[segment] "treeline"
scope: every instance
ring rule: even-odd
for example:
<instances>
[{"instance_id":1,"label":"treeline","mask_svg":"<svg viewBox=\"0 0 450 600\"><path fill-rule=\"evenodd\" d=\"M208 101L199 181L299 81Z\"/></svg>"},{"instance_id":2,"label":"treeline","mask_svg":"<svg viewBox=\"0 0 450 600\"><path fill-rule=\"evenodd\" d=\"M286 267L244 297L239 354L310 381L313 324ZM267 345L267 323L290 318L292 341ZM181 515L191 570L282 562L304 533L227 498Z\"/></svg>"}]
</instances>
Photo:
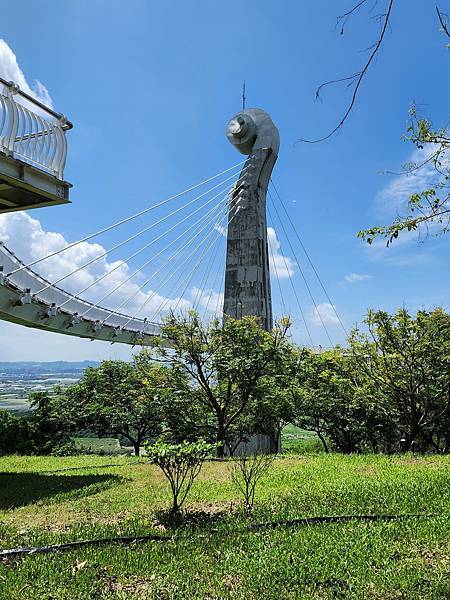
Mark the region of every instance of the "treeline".
<instances>
[{"instance_id":1,"label":"treeline","mask_svg":"<svg viewBox=\"0 0 450 600\"><path fill-rule=\"evenodd\" d=\"M83 430L100 436L118 436L132 445L137 455L145 441L162 437L173 442L207 440L217 445L218 456L235 453L237 448L259 432L271 437L274 447L278 446L283 428L289 423L316 433L325 451L394 453L408 451L445 453L450 451L450 315L439 308L413 315L403 308L392 315L382 311L368 311L363 330L353 329L345 346L318 352L293 345L288 338L290 322L282 319L272 332L263 331L255 318L229 319L223 324L215 320L205 326L194 312L183 318L170 315L163 326L163 335L155 349L141 351L131 362L105 361L97 367L88 368L78 383L67 388L55 388L53 393L36 393L30 398L35 412L28 418L14 417L5 411L0 416L0 452L73 453L73 436Z\"/></svg>"}]
</instances>

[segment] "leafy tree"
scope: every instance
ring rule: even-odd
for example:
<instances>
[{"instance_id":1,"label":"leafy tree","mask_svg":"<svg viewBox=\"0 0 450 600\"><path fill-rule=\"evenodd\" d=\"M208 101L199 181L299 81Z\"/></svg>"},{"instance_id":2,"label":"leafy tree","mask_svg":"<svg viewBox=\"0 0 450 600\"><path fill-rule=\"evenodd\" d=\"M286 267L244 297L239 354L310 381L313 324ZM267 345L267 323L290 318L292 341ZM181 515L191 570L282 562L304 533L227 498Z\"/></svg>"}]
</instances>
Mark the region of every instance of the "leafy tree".
<instances>
[{"instance_id":1,"label":"leafy tree","mask_svg":"<svg viewBox=\"0 0 450 600\"><path fill-rule=\"evenodd\" d=\"M264 331L255 317L247 317L237 320L229 318L222 324L214 319L208 326L204 325L196 313L192 312L186 317L169 316L162 327L163 344L159 345L159 353L163 360L169 362L174 369L183 371L188 375L194 396L214 417L214 433L218 457L224 456L225 443L233 444L230 438L232 431L249 406L252 396L260 380L271 373L276 371L288 347L286 338L289 322L284 320L270 332Z\"/></svg>"},{"instance_id":2,"label":"leafy tree","mask_svg":"<svg viewBox=\"0 0 450 600\"><path fill-rule=\"evenodd\" d=\"M450 419L450 316L439 308L432 311L420 310L414 317L405 309L398 310L394 315L381 311L369 311L366 318L368 334L355 330L350 337L351 350L357 365L367 378L374 390L386 400L391 418L391 426L395 427L397 440L402 450L448 450L449 433L445 431L445 425Z\"/></svg>"},{"instance_id":3,"label":"leafy tree","mask_svg":"<svg viewBox=\"0 0 450 600\"><path fill-rule=\"evenodd\" d=\"M67 390L67 394L79 416L79 425L94 431L100 436L111 435L121 435L133 445L135 455L139 455L142 444L147 439L158 434L161 429L161 421L160 406L161 400L168 392L166 385L167 379L167 368L162 365L146 363L142 357L138 357L133 364L122 361L105 360L99 366L87 368L80 382Z\"/></svg>"},{"instance_id":4,"label":"leafy tree","mask_svg":"<svg viewBox=\"0 0 450 600\"><path fill-rule=\"evenodd\" d=\"M347 348L342 348L338 346L319 354L309 351L303 359L293 385L293 423L303 429L315 431L327 453L332 448L345 453L359 452L371 450L375 452L389 450L393 444L390 412L385 399L370 383L366 375Z\"/></svg>"},{"instance_id":5,"label":"leafy tree","mask_svg":"<svg viewBox=\"0 0 450 600\"><path fill-rule=\"evenodd\" d=\"M293 382L292 390L293 402L293 423L303 429L315 432L321 441L325 451L329 452L329 442L338 450L346 453L357 452L363 450L367 437L366 421L371 411L369 397L358 372L354 367L354 362L342 348L338 347L321 353L310 351L304 351L302 360L299 364L297 375Z\"/></svg>"},{"instance_id":6,"label":"leafy tree","mask_svg":"<svg viewBox=\"0 0 450 600\"><path fill-rule=\"evenodd\" d=\"M258 431L267 435L271 438L274 448L280 448L282 430L293 420L293 401L291 392L292 388L291 382L294 375L292 371L292 359L296 356L292 349L278 365L278 373L273 375L262 378L253 395L251 406L251 410L252 422L250 427L251 431Z\"/></svg>"},{"instance_id":7,"label":"leafy tree","mask_svg":"<svg viewBox=\"0 0 450 600\"><path fill-rule=\"evenodd\" d=\"M65 389L59 386L55 386L51 392L46 391L32 392L29 397L31 407L33 411L31 416L28 420L30 432L30 443L35 453L42 454L49 454L57 451L59 447L66 446L70 441L72 434L77 430L77 423L76 412L72 406L67 401L68 399L65 393Z\"/></svg>"},{"instance_id":8,"label":"leafy tree","mask_svg":"<svg viewBox=\"0 0 450 600\"><path fill-rule=\"evenodd\" d=\"M26 419L15 415L7 410L0 409L0 455L7 455L22 451L27 445L29 437L29 432Z\"/></svg>"},{"instance_id":9,"label":"leafy tree","mask_svg":"<svg viewBox=\"0 0 450 600\"><path fill-rule=\"evenodd\" d=\"M194 481L198 475L207 456L214 451L215 446L202 440L194 442L183 442L179 444L170 444L160 440L154 444L146 443L146 452L151 462L157 465L162 471L169 482L172 495L172 503L171 512L172 516L176 516L180 514L180 509L187 497Z\"/></svg>"},{"instance_id":10,"label":"leafy tree","mask_svg":"<svg viewBox=\"0 0 450 600\"><path fill-rule=\"evenodd\" d=\"M386 238L388 247L403 231L431 232L436 235L449 232L450 223L450 131L446 128L434 129L431 122L426 119L418 117L415 106L410 110L411 120L405 139L412 142L422 153L422 160L405 165L403 173L408 177L427 168L430 183L425 189L416 191L410 196L405 214L398 216L392 224L381 226L376 226L359 232L358 236L371 244L376 238Z\"/></svg>"},{"instance_id":11,"label":"leafy tree","mask_svg":"<svg viewBox=\"0 0 450 600\"><path fill-rule=\"evenodd\" d=\"M159 408L164 431L164 438L178 444L183 441L195 441L199 439L210 439L213 434L214 419L210 411L206 410L204 405L199 397L200 393L191 384L191 380L187 372L176 365L169 365L164 365L166 377L164 394L160 399ZM145 347L135 358L135 364L140 370L144 378L148 367L153 368L155 364L150 351Z\"/></svg>"}]
</instances>

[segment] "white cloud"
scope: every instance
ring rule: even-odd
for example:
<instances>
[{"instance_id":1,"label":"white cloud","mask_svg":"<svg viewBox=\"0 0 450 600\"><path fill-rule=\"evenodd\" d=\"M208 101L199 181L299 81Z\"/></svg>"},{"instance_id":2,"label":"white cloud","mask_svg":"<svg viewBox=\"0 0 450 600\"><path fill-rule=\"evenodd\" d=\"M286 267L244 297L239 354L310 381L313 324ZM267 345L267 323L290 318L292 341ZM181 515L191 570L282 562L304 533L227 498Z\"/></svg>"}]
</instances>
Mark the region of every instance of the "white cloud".
<instances>
[{"instance_id":1,"label":"white cloud","mask_svg":"<svg viewBox=\"0 0 450 600\"><path fill-rule=\"evenodd\" d=\"M120 311L133 315L146 303L138 316L159 319L176 305L179 310L184 311L192 307L191 301L178 297L168 298L149 288L150 282L145 287L145 292L139 286L145 281L143 273L138 274L129 281L125 281L135 269L129 265L120 261L111 261L106 255L60 283L59 286L76 295L83 289L116 267L114 271L82 295L86 300L97 302L119 284L123 284L104 304L109 308L119 307L126 299L133 298ZM44 230L40 222L24 212L16 212L0 215L0 239L25 263L41 258L69 244L61 234ZM38 264L32 268L49 281L53 282L107 251L101 244L84 242ZM155 314L162 307L161 312Z\"/></svg>"},{"instance_id":2,"label":"white cloud","mask_svg":"<svg viewBox=\"0 0 450 600\"><path fill-rule=\"evenodd\" d=\"M220 315L223 307L223 303L224 295L211 289L201 289L194 286L191 290L190 294L192 301L200 313L205 309L210 316L216 312Z\"/></svg>"},{"instance_id":3,"label":"white cloud","mask_svg":"<svg viewBox=\"0 0 450 600\"><path fill-rule=\"evenodd\" d=\"M294 275L296 263L289 257L281 253L280 248L280 243L278 239L274 228L268 226L267 233L269 248L269 264L271 275L274 277L278 276L278 278L283 279ZM226 228L217 223L216 223L213 228L226 238L227 231Z\"/></svg>"},{"instance_id":4,"label":"white cloud","mask_svg":"<svg viewBox=\"0 0 450 600\"><path fill-rule=\"evenodd\" d=\"M314 307L312 314L312 319L313 323L317 324L322 325L322 323L326 325L331 325L338 324L339 320L337 316L335 307L331 304L326 302L317 305L317 307Z\"/></svg>"},{"instance_id":5,"label":"white cloud","mask_svg":"<svg viewBox=\"0 0 450 600\"><path fill-rule=\"evenodd\" d=\"M53 102L46 87L37 79L31 86L26 79L24 74L18 64L16 56L5 40L0 39L0 76L8 81L12 81L18 85L22 91L39 100L47 106L53 109Z\"/></svg>"},{"instance_id":6,"label":"white cloud","mask_svg":"<svg viewBox=\"0 0 450 600\"><path fill-rule=\"evenodd\" d=\"M214 229L219 232L221 236L226 237L227 233L227 232L226 228L218 223L215 223L214 225Z\"/></svg>"},{"instance_id":7,"label":"white cloud","mask_svg":"<svg viewBox=\"0 0 450 600\"><path fill-rule=\"evenodd\" d=\"M289 257L282 254L280 250L280 243L277 238L274 228L268 226L267 231L269 250L269 265L272 276L278 276L279 279L287 278L294 275L296 263Z\"/></svg>"},{"instance_id":8,"label":"white cloud","mask_svg":"<svg viewBox=\"0 0 450 600\"><path fill-rule=\"evenodd\" d=\"M438 175L432 163L430 162L425 164L420 168L408 174L401 174L393 178L376 196L376 207L381 216L395 216L403 211L407 204L412 194L420 192L424 190L436 181ZM425 162L434 151L434 147L431 145L424 149L416 149L410 157L408 164L420 165Z\"/></svg>"},{"instance_id":9,"label":"white cloud","mask_svg":"<svg viewBox=\"0 0 450 600\"><path fill-rule=\"evenodd\" d=\"M372 276L367 274L363 274L351 273L345 276L345 281L349 283L354 283L360 281L366 280L371 278Z\"/></svg>"}]
</instances>

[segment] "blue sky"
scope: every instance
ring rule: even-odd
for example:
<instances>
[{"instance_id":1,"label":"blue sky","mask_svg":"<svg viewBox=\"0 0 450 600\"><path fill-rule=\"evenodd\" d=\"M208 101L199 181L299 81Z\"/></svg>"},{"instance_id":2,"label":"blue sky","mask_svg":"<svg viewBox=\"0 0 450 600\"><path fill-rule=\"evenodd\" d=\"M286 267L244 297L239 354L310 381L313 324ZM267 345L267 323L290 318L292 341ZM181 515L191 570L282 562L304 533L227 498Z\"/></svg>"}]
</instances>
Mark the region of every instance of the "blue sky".
<instances>
[{"instance_id":1,"label":"blue sky","mask_svg":"<svg viewBox=\"0 0 450 600\"><path fill-rule=\"evenodd\" d=\"M351 7L352 2L294 1L163 2L98 0L34 3L17 0L2 7L1 37L13 52L30 86L38 80L48 91L56 109L68 115L75 127L70 133L66 178L73 183L72 205L29 211L43 232L57 232L70 242L185 188L236 163L240 159L223 134L228 119L241 108L241 82L246 79L248 104L267 110L280 130L281 148L273 178L306 247L347 329L361 320L368 306L393 310L403 304L412 309L442 305L448 308L450 293L449 237L431 238L420 244L413 236L387 249L380 245L370 248L355 237L359 228L388 222L405 200L409 182L381 174L384 169L397 170L412 157L413 147L401 139L411 101L416 101L438 126L448 121L448 54L435 17L434 4L423 0L395 3L391 26L382 49L365 80L356 108L340 134L321 144L295 143L299 138L321 136L336 124L347 105L351 91L341 87L323 92L323 102L314 102L315 89L320 82L357 72L380 28L364 10L349 22L344 37L335 28L336 16ZM129 349L26 330L17 326L0 324L0 360L81 359L129 356ZM328 344L296 265L293 276L315 344ZM328 303L294 237L293 246L318 304ZM294 338L301 342L305 337L287 278L281 280L285 302L295 317ZM325 305L323 311L333 342L343 341L343 333ZM17 232L9 244L26 253L26 227L17 222ZM274 223L282 254L295 261L280 227ZM281 314L281 305L276 281L272 283L276 314ZM118 235L98 242L106 246L121 239Z\"/></svg>"}]
</instances>

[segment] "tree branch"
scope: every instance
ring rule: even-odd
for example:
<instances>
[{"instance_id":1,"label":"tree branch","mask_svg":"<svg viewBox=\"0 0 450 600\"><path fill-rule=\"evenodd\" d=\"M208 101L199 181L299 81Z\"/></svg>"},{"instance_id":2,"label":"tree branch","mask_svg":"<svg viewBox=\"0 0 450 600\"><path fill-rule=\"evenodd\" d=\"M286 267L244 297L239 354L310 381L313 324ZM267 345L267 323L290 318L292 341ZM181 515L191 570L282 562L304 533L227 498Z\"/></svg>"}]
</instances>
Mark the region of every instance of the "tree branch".
<instances>
[{"instance_id":1,"label":"tree branch","mask_svg":"<svg viewBox=\"0 0 450 600\"><path fill-rule=\"evenodd\" d=\"M439 7L436 4L436 10L438 17L440 23L443 31L447 36L448 37L450 38L450 32L448 27L444 21L443 15L440 11Z\"/></svg>"},{"instance_id":2,"label":"tree branch","mask_svg":"<svg viewBox=\"0 0 450 600\"><path fill-rule=\"evenodd\" d=\"M310 139L300 138L300 141L307 143L318 143L327 140L340 130L349 116L355 104L361 84L371 64L382 44L389 22L394 1L395 0L389 0L388 8L384 16L383 26L379 37L366 63L361 71L356 75L356 83L351 100L346 111L336 127L323 137L315 139ZM329 83L333 83L350 79L355 76L344 78L329 82L322 85L326 85ZM318 90L324 86L319 86Z\"/></svg>"}]
</instances>

